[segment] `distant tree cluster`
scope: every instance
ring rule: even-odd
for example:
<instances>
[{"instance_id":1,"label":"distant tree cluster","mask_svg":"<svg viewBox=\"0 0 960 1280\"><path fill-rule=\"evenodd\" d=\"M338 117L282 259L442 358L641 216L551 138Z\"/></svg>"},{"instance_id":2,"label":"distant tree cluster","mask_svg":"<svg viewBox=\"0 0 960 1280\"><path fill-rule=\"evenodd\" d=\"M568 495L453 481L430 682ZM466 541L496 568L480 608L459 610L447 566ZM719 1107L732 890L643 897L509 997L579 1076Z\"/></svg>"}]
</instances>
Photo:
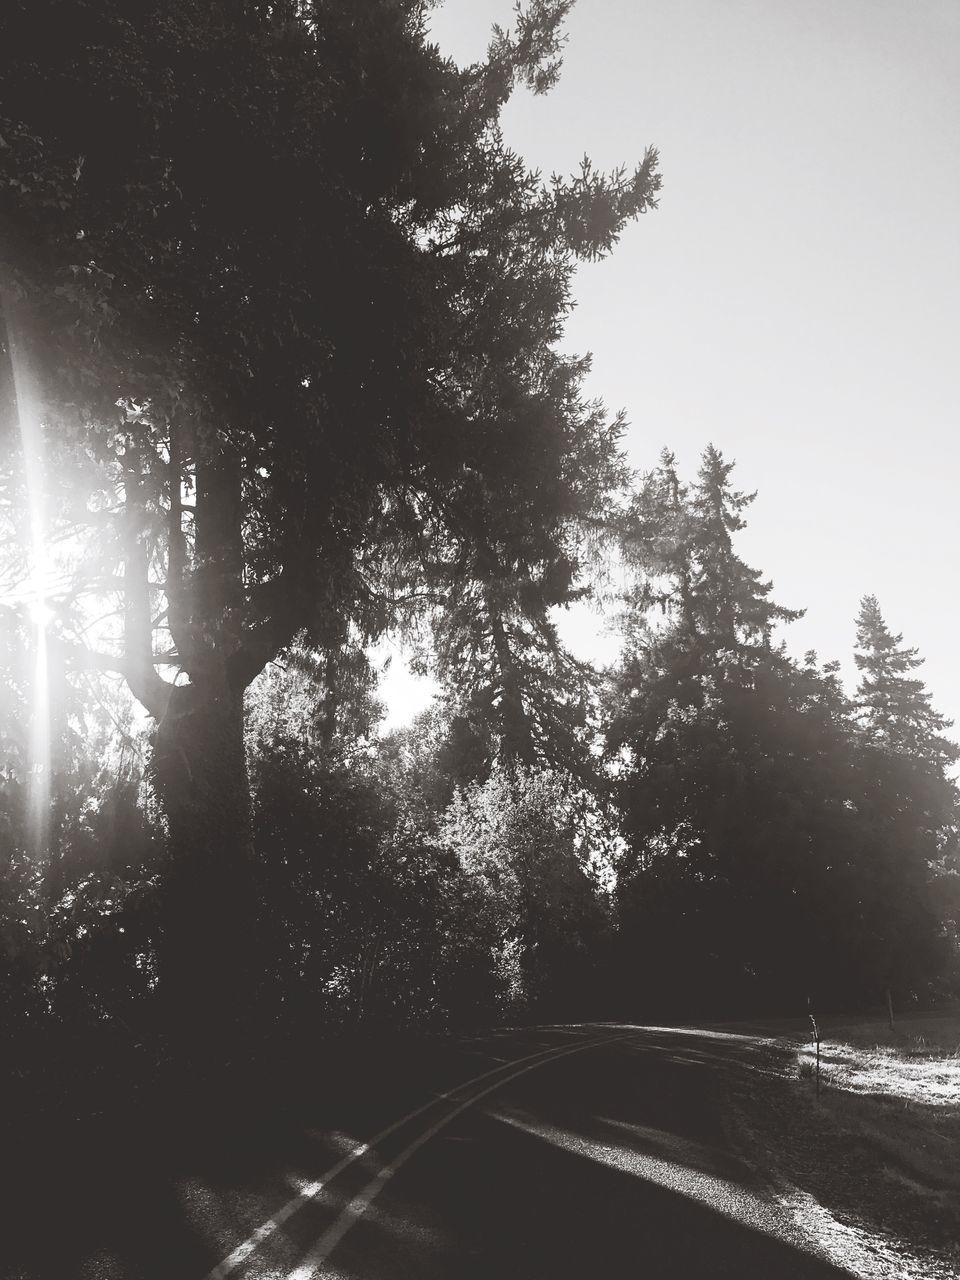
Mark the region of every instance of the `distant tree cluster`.
<instances>
[{"instance_id":1,"label":"distant tree cluster","mask_svg":"<svg viewBox=\"0 0 960 1280\"><path fill-rule=\"evenodd\" d=\"M819 1008L868 1002L890 988L905 997L928 991L956 946L942 914L944 892L956 858L957 793L950 771L959 756L921 681L908 675L921 661L884 624L876 598L864 597L857 622L856 664L862 675L854 698L843 693L836 662L820 666L813 652L797 663L774 638L774 626L799 616L771 602L771 586L737 556L733 541L751 497L731 487L731 465L709 447L694 485L683 485L669 453L640 487L631 507L626 546L638 577L626 607L627 647L612 682L607 739L626 848L619 870L617 893L624 974L635 991L666 1006L799 1008L807 998Z\"/></svg>"}]
</instances>

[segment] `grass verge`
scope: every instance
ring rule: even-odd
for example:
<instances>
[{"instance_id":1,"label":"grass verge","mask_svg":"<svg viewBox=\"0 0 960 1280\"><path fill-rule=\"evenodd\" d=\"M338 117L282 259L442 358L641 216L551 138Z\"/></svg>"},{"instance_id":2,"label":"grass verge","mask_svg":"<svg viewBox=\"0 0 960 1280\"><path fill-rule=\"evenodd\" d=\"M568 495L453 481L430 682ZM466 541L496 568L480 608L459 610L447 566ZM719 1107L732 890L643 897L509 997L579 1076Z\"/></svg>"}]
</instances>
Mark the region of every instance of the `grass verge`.
<instances>
[{"instance_id":1,"label":"grass verge","mask_svg":"<svg viewBox=\"0 0 960 1280\"><path fill-rule=\"evenodd\" d=\"M778 1037L759 1044L749 1079L735 1101L735 1113L751 1152L776 1179L799 1190L828 1212L832 1220L877 1242L877 1264L850 1266L856 1276L960 1277L960 1011L898 1018L892 1033L885 1018L827 1019L821 1026L821 1089L817 1098L814 1073L815 1045L801 1022L765 1029ZM892 1247L898 1262L880 1265L883 1240Z\"/></svg>"},{"instance_id":2,"label":"grass verge","mask_svg":"<svg viewBox=\"0 0 960 1280\"><path fill-rule=\"evenodd\" d=\"M915 1194L946 1210L960 1192L960 1014L906 1017L891 1032L886 1022L867 1020L830 1027L821 1033L821 1089L818 1109L835 1124L874 1148L884 1163L887 1178L904 1183ZM798 1075L814 1089L815 1045L809 1042L798 1051Z\"/></svg>"}]
</instances>

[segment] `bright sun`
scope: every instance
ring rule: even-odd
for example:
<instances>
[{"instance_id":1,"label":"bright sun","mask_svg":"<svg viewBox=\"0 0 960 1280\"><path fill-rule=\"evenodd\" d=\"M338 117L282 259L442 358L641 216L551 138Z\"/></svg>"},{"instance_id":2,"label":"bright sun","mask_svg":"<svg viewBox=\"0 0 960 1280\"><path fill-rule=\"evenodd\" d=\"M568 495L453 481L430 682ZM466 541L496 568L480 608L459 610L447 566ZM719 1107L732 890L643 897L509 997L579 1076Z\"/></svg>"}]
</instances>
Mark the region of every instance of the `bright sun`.
<instances>
[{"instance_id":1,"label":"bright sun","mask_svg":"<svg viewBox=\"0 0 960 1280\"><path fill-rule=\"evenodd\" d=\"M28 607L29 616L35 627L44 632L55 619L55 611L41 595L37 594L33 596Z\"/></svg>"}]
</instances>

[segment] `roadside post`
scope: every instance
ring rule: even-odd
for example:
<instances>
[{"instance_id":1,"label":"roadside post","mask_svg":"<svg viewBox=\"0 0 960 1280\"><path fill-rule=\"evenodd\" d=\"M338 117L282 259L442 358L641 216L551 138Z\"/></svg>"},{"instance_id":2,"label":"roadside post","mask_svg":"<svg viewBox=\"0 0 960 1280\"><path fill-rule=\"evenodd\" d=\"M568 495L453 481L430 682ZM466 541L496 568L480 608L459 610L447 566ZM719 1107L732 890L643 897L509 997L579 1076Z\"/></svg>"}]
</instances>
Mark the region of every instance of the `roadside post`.
<instances>
[{"instance_id":1,"label":"roadside post","mask_svg":"<svg viewBox=\"0 0 960 1280\"><path fill-rule=\"evenodd\" d=\"M815 1080L816 1097L819 1102L820 1095L820 1034L817 1022L812 1012L809 1017L812 1027L815 1041L816 1051Z\"/></svg>"}]
</instances>

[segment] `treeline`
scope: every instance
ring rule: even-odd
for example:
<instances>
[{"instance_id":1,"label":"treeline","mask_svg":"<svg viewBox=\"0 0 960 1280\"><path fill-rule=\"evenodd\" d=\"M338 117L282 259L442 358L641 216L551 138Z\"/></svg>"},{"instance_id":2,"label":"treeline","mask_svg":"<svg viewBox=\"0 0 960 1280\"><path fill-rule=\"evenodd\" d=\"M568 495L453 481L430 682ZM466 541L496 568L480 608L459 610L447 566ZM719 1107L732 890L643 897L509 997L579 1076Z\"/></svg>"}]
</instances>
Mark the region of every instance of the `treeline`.
<instances>
[{"instance_id":1,"label":"treeline","mask_svg":"<svg viewBox=\"0 0 960 1280\"><path fill-rule=\"evenodd\" d=\"M844 693L836 664L792 659L775 630L798 615L774 603L770 585L738 556L734 540L750 498L732 487L731 465L709 447L693 484L683 482L669 453L638 487L622 522L628 586L621 600L622 658L602 674L577 663L579 718L572 728L570 687L556 691L559 732L550 732L550 706L528 715L525 682L519 682L513 722L503 720L504 681L491 676L488 701L453 686L409 726L380 737L375 681L362 648L347 643L325 654L297 643L253 685L247 699L246 738L253 816L256 914L235 952L248 970L242 1040L252 1052L355 1031L463 1028L517 1020L715 1016L798 1011L933 1000L956 989L958 919L957 790L950 774L959 754L916 671L921 659L888 629L875 598L864 596L857 621L858 689ZM163 990L162 951L175 943L163 897L168 858L162 814L153 801L144 748L115 686L87 683L59 701L52 830L42 859L29 848L25 753L29 717L27 631L4 627L6 684L24 696L4 701L2 778L3 865L0 874L0 1007L8 1040L7 1081L68 1105L82 1080L83 1106L111 1104L189 1047L171 1041Z\"/></svg>"},{"instance_id":2,"label":"treeline","mask_svg":"<svg viewBox=\"0 0 960 1280\"><path fill-rule=\"evenodd\" d=\"M895 1000L929 997L957 957L957 791L950 772L959 755L915 670L922 661L885 624L876 598L864 596L856 622L858 686L853 697L844 693L836 661L820 664L812 651L798 663L774 631L799 615L772 602L771 585L739 558L733 542L751 498L731 486L731 464L709 447L694 485L684 485L668 453L634 499L628 553L641 572L628 609L629 639L622 664L614 674L606 741L616 767L614 786L625 846L617 873L622 972L660 975L664 1009L677 999L690 1009L848 1007L878 1001L887 990ZM660 625L650 627L650 610L663 613Z\"/></svg>"}]
</instances>

